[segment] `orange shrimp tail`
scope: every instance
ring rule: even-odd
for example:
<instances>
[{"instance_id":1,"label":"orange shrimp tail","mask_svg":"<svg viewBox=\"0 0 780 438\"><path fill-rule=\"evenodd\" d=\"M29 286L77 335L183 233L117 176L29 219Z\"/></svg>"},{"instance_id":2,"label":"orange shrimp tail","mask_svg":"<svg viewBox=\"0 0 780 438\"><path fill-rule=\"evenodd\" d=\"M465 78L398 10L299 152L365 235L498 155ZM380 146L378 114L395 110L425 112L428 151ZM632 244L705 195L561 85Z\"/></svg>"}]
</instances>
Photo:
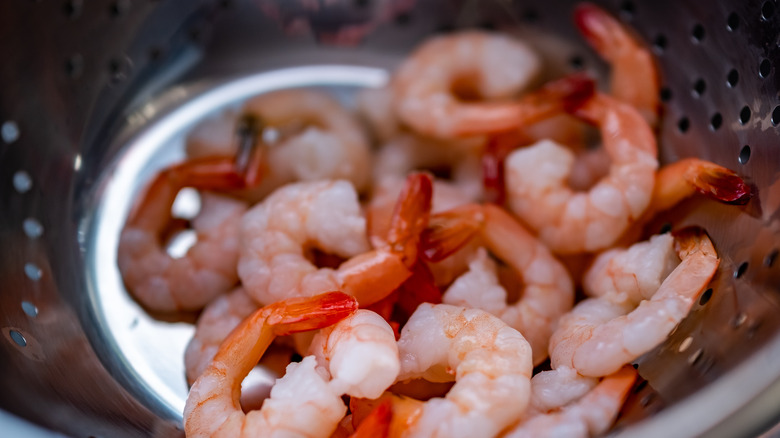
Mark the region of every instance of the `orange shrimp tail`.
<instances>
[{"instance_id":1,"label":"orange shrimp tail","mask_svg":"<svg viewBox=\"0 0 780 438\"><path fill-rule=\"evenodd\" d=\"M533 113L529 113L533 118L522 121L526 124L540 121L563 112L569 112L573 111L591 98L595 92L595 81L584 73L576 73L556 80L550 81L534 92L526 95L519 102L537 110Z\"/></svg>"},{"instance_id":2,"label":"orange shrimp tail","mask_svg":"<svg viewBox=\"0 0 780 438\"><path fill-rule=\"evenodd\" d=\"M630 365L626 365L614 373L603 378L596 388L601 393L614 394L617 400L621 400L621 403L624 402L635 383L638 375L636 370Z\"/></svg>"},{"instance_id":3,"label":"orange shrimp tail","mask_svg":"<svg viewBox=\"0 0 780 438\"><path fill-rule=\"evenodd\" d=\"M402 312L404 317L408 319L414 312L420 304L425 303L440 304L442 301L442 293L438 286L436 286L433 274L428 266L424 263L418 261L413 268L411 277L404 282L401 287L398 295L397 308Z\"/></svg>"},{"instance_id":4,"label":"orange shrimp tail","mask_svg":"<svg viewBox=\"0 0 780 438\"><path fill-rule=\"evenodd\" d=\"M275 335L281 336L299 332L323 328L334 324L355 312L358 308L358 304L355 298L341 292L329 292L306 298L294 298L278 302L265 307L262 311L268 315L266 324L272 328Z\"/></svg>"},{"instance_id":5,"label":"orange shrimp tail","mask_svg":"<svg viewBox=\"0 0 780 438\"><path fill-rule=\"evenodd\" d=\"M469 242L480 230L483 221L481 205L471 204L454 208L448 211L436 214L431 217L428 228L422 233L421 248L421 255L424 260L431 262L440 261L452 254Z\"/></svg>"},{"instance_id":6,"label":"orange shrimp tail","mask_svg":"<svg viewBox=\"0 0 780 438\"><path fill-rule=\"evenodd\" d=\"M717 254L711 241L705 230L697 226L690 226L671 232L675 239L675 249L681 258L685 258L689 255L695 252L700 252L710 257L717 258Z\"/></svg>"},{"instance_id":7,"label":"orange shrimp tail","mask_svg":"<svg viewBox=\"0 0 780 438\"><path fill-rule=\"evenodd\" d=\"M486 202L490 202L502 206L506 198L504 164L507 156L514 150L529 140L520 132L514 131L512 132L500 133L490 137L488 141L482 156L483 185L485 190L485 195Z\"/></svg>"},{"instance_id":8,"label":"orange shrimp tail","mask_svg":"<svg viewBox=\"0 0 780 438\"><path fill-rule=\"evenodd\" d=\"M405 262L410 267L416 260L420 235L428 225L432 203L433 188L431 176L423 173L416 173L408 176L406 183L400 195L393 212L390 229L387 240L394 252L403 253Z\"/></svg>"},{"instance_id":9,"label":"orange shrimp tail","mask_svg":"<svg viewBox=\"0 0 780 438\"><path fill-rule=\"evenodd\" d=\"M400 288L394 291L384 298L374 303L364 307L365 309L370 310L378 314L385 319L389 323L392 319L392 314L399 296Z\"/></svg>"},{"instance_id":10,"label":"orange shrimp tail","mask_svg":"<svg viewBox=\"0 0 780 438\"><path fill-rule=\"evenodd\" d=\"M575 7L574 14L574 23L589 45L598 52L600 56L607 60L612 59L614 51L620 47L620 43L627 37L625 29L612 15L593 4L589 3L581 3Z\"/></svg>"},{"instance_id":11,"label":"orange shrimp tail","mask_svg":"<svg viewBox=\"0 0 780 438\"><path fill-rule=\"evenodd\" d=\"M355 429L355 432L349 437L354 438L385 438L389 436L392 417L392 399L386 398L375 407L363 420Z\"/></svg>"},{"instance_id":12,"label":"orange shrimp tail","mask_svg":"<svg viewBox=\"0 0 780 438\"><path fill-rule=\"evenodd\" d=\"M701 160L696 160L694 165L690 167L688 172L686 172L686 180L693 185L696 191L710 198L724 203L742 205L746 204L751 198L751 190L744 180L731 170L715 164Z\"/></svg>"}]
</instances>

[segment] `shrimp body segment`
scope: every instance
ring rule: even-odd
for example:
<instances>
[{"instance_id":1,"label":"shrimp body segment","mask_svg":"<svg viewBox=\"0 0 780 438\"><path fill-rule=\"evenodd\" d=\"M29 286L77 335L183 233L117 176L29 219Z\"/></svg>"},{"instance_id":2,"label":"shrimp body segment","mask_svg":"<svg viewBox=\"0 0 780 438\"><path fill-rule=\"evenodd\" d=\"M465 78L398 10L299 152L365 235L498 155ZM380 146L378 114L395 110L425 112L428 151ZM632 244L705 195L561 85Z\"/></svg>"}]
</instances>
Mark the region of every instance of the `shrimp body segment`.
<instances>
[{"instance_id":1,"label":"shrimp body segment","mask_svg":"<svg viewBox=\"0 0 780 438\"><path fill-rule=\"evenodd\" d=\"M644 212L650 202L658 166L656 140L648 125L632 107L603 95L597 95L577 110L576 114L598 125L601 131L604 146L612 161L609 173L586 192L577 192L568 187L567 180L574 164L574 154L566 148L545 139L532 146L514 151L506 160L506 187L510 210L537 232L553 252L567 254L598 251L612 245Z\"/></svg>"},{"instance_id":2,"label":"shrimp body segment","mask_svg":"<svg viewBox=\"0 0 780 438\"><path fill-rule=\"evenodd\" d=\"M547 346L558 319L572 308L574 301L574 286L566 269L535 236L530 233L518 222L501 208L488 204L484 206L469 204L432 217L429 232L425 236L423 246L426 256L436 259L445 256L476 235L487 248L508 265L522 279L524 286L520 299L511 305L507 303L507 292L498 280L496 265L483 250L471 261L468 272L459 277L448 289L443 296L443 303L483 309L497 316L509 325L522 333L533 348L533 364L540 364L547 356Z\"/></svg>"},{"instance_id":3,"label":"shrimp body segment","mask_svg":"<svg viewBox=\"0 0 780 438\"><path fill-rule=\"evenodd\" d=\"M325 380L316 370L316 360L312 357L305 358L302 362L289 365L287 374L279 380L261 409L244 414L239 403L241 382L258 361L276 336L325 327L345 318L357 309L357 301L341 292L330 292L308 298L296 298L276 303L259 309L237 327L223 343L209 366L191 388L184 410L184 424L187 437L249 437L272 436L283 433L304 437L329 436L347 410L339 395L330 390Z\"/></svg>"},{"instance_id":4,"label":"shrimp body segment","mask_svg":"<svg viewBox=\"0 0 780 438\"><path fill-rule=\"evenodd\" d=\"M247 207L243 202L212 194L204 194L201 212L193 221L193 227L197 233L197 241L183 257L175 258L167 253L164 242L175 221L170 211L180 190L186 187L224 191L245 186L246 182L235 172L233 159L195 159L169 168L159 173L146 190L140 203L134 207L120 235L118 254L118 266L129 292L142 304L150 309L163 312L200 309L215 297L233 287L237 280L236 267L239 249L238 236L241 218Z\"/></svg>"},{"instance_id":5,"label":"shrimp body segment","mask_svg":"<svg viewBox=\"0 0 780 438\"><path fill-rule=\"evenodd\" d=\"M416 261L419 235L426 226L431 203L432 191L430 177L418 174L411 176L396 206L386 244L372 250L369 245L365 221L354 187L346 181L327 181L290 184L276 191L263 202L254 207L244 216L242 224L243 245L238 267L239 275L248 292L260 303L274 302L293 296L310 296L326 290L338 289L356 297L363 306L379 301L405 281L411 274L411 268ZM343 257L351 257L336 269L316 267L305 255L311 247Z\"/></svg>"},{"instance_id":6,"label":"shrimp body segment","mask_svg":"<svg viewBox=\"0 0 780 438\"><path fill-rule=\"evenodd\" d=\"M579 400L556 411L545 414L537 415L523 421L508 432L503 438L518 438L555 436L585 438L592 436L599 436L607 431L611 427L636 379L636 371L631 367L624 367L611 375L606 377L596 386Z\"/></svg>"},{"instance_id":7,"label":"shrimp body segment","mask_svg":"<svg viewBox=\"0 0 780 438\"><path fill-rule=\"evenodd\" d=\"M530 346L520 333L485 311L441 304L435 305L423 303L417 309L402 330L398 344L401 360L400 380L422 378L435 382L456 381L444 398L433 398L423 404L421 410L413 410L414 416L406 419L408 428L403 435L426 437L457 437L494 436L518 417L527 407L530 395L530 380L532 369Z\"/></svg>"},{"instance_id":8,"label":"shrimp body segment","mask_svg":"<svg viewBox=\"0 0 780 438\"><path fill-rule=\"evenodd\" d=\"M583 300L570 313L564 316L550 342L552 365L554 369L562 365L573 367L582 375L596 377L608 375L663 342L672 331L689 312L693 304L717 271L719 260L710 240L702 230L689 228L676 232L675 250L682 261L664 280L656 292L649 298L637 303L630 300L611 300L608 295L599 298Z\"/></svg>"}]
</instances>

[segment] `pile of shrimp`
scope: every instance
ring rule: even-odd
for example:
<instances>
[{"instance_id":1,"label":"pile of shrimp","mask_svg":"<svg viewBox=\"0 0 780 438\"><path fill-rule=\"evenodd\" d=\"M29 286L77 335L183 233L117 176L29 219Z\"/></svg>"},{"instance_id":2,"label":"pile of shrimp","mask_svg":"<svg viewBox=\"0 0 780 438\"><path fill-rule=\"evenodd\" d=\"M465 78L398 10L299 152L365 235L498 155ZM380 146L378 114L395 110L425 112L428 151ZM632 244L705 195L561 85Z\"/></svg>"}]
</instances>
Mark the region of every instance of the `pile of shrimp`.
<instances>
[{"instance_id":1,"label":"pile of shrimp","mask_svg":"<svg viewBox=\"0 0 780 438\"><path fill-rule=\"evenodd\" d=\"M719 257L705 230L692 226L652 235L647 224L691 196L728 204L745 204L751 195L747 185L733 171L693 157L660 167L655 134L660 118L658 74L652 56L634 33L605 11L586 3L574 9L574 22L588 43L610 66L609 90L601 91L585 73L565 75L545 67L542 56L520 38L498 32L462 31L426 40L398 67L387 87L360 92L354 109L345 107L324 92L307 89L282 90L249 99L238 114L226 114L202 123L188 136L186 161L161 171L138 200L122 232L118 252L119 267L128 290L143 307L155 312L199 311L200 315L185 357L186 376L191 386L183 415L187 437L234 436L443 436L452 437L595 436L609 431L638 378L632 363L667 339L717 272ZM241 395L242 382L258 363L279 376L256 410ZM201 211L191 222L172 217L171 207L184 187L200 191ZM181 257L170 256L166 242L185 227L197 233L197 242Z\"/></svg>"}]
</instances>

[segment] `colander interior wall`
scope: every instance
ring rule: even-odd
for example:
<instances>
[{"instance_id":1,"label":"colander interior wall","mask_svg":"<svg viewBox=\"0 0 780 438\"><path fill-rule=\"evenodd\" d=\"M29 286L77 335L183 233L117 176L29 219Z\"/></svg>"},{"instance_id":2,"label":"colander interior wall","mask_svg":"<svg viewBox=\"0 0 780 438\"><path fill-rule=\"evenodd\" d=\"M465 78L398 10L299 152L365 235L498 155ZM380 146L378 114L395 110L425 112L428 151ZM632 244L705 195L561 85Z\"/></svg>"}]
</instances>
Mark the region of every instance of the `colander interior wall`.
<instances>
[{"instance_id":1,"label":"colander interior wall","mask_svg":"<svg viewBox=\"0 0 780 438\"><path fill-rule=\"evenodd\" d=\"M125 142L149 122L215 84L255 72L311 64L373 65L388 68L426 36L468 27L515 31L522 35L555 34L569 41L548 59L563 71L583 69L602 75L605 67L581 41L570 20L573 1L349 0L317 3L318 8L306 9L305 2L264 0L58 1L9 0L0 4L0 88L0 305L0 407L45 426L75 436L169 436L181 434L180 417L166 409L145 381L114 352L101 329L85 266L89 219ZM652 2L609 0L597 2L634 28L654 50L662 76L663 119L660 148L664 161L701 156L735 170L753 186L754 198L746 207L725 206L694 199L652 226L699 224L708 230L723 260L712 286L668 341L635 363L646 382L631 395L617 428L627 435L665 433L751 435L780 419L778 317L780 187L777 183L780 160L777 150L780 115L780 14L774 1L704 3L663 0ZM345 29L365 28L367 35L354 45L344 46Z\"/></svg>"}]
</instances>

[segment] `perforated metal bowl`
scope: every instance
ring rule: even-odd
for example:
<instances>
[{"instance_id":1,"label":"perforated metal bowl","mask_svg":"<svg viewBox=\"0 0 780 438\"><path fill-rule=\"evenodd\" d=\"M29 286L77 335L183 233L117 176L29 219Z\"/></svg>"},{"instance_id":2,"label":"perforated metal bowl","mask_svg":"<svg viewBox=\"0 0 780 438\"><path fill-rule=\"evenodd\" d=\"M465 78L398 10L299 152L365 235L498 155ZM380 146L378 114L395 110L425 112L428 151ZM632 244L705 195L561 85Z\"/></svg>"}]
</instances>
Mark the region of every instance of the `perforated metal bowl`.
<instances>
[{"instance_id":1,"label":"perforated metal bowl","mask_svg":"<svg viewBox=\"0 0 780 438\"><path fill-rule=\"evenodd\" d=\"M554 48L549 62L562 70L586 69L601 75L605 67L579 39L571 23L571 1L411 1L135 0L97 1L7 0L0 4L0 382L0 407L35 423L74 436L173 436L181 434L181 408L187 391L182 369L182 349L192 330L190 323L151 318L124 292L115 267L116 239L134 191L155 169L182 157L182 134L197 121L261 91L296 86L325 87L348 104L356 89L381 85L397 62L427 35L470 27L510 30L521 35L558 35L534 40ZM667 342L636 361L640 375L647 380L629 399L616 431L627 436L754 435L780 419L780 264L777 260L780 246L780 158L777 125L780 121L780 14L774 1L717 3L671 0L649 2L609 0L600 3L634 28L654 49L662 72L664 112L661 134L662 159L666 162L689 156L703 157L735 170L754 186L755 198L745 207L724 206L693 199L665 219L677 226L696 223L708 229L723 260L713 285Z\"/></svg>"}]
</instances>

